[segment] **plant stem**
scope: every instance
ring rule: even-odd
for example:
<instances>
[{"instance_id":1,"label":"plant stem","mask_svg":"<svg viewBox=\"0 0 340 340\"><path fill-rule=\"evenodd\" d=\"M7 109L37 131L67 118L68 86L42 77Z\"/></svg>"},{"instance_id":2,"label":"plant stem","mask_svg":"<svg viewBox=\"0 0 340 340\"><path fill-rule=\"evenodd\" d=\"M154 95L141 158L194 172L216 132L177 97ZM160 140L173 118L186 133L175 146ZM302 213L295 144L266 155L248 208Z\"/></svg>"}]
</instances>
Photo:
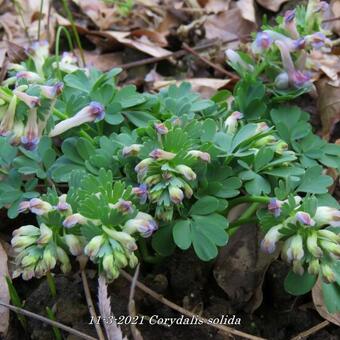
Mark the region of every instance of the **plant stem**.
<instances>
[{"instance_id":1,"label":"plant stem","mask_svg":"<svg viewBox=\"0 0 340 340\"><path fill-rule=\"evenodd\" d=\"M42 15L44 0L40 0L40 4L39 15L38 25L37 40L40 41L41 24Z\"/></svg>"},{"instance_id":2,"label":"plant stem","mask_svg":"<svg viewBox=\"0 0 340 340\"><path fill-rule=\"evenodd\" d=\"M48 285L49 287L49 289L53 298L55 298L57 294L55 282L54 278L51 274L50 272L47 272L46 276Z\"/></svg>"},{"instance_id":3,"label":"plant stem","mask_svg":"<svg viewBox=\"0 0 340 340\"><path fill-rule=\"evenodd\" d=\"M144 261L149 263L156 264L162 261L163 259L163 257L159 255L155 254L154 256L150 255L148 249L145 239L141 238L138 242L140 251L143 259Z\"/></svg>"},{"instance_id":4,"label":"plant stem","mask_svg":"<svg viewBox=\"0 0 340 340\"><path fill-rule=\"evenodd\" d=\"M53 329L54 336L56 340L62 340L62 336L60 331L57 327L53 326L52 327L52 331ZM52 309L48 307L46 307L46 311L49 319L53 321L56 321L56 318Z\"/></svg>"},{"instance_id":5,"label":"plant stem","mask_svg":"<svg viewBox=\"0 0 340 340\"><path fill-rule=\"evenodd\" d=\"M84 68L85 64L85 59L82 47L79 36L74 20L73 16L68 6L67 1L68 0L62 0L63 4L63 6L67 15L69 21L70 21L73 33L78 46L80 53L80 55L83 65L82 65Z\"/></svg>"},{"instance_id":6,"label":"plant stem","mask_svg":"<svg viewBox=\"0 0 340 340\"><path fill-rule=\"evenodd\" d=\"M269 203L271 198L266 196L241 196L243 197L238 197L230 201L226 211L228 213L233 207L243 203L250 203L255 202L259 203L268 204Z\"/></svg>"}]
</instances>

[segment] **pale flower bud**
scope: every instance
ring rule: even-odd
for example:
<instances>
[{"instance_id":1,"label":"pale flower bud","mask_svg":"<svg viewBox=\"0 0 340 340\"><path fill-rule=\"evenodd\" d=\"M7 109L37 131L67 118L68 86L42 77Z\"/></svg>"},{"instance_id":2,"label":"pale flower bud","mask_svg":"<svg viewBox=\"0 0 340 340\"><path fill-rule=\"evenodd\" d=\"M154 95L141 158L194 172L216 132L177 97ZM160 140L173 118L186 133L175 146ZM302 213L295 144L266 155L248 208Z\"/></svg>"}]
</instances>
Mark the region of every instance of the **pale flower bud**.
<instances>
[{"instance_id":1,"label":"pale flower bud","mask_svg":"<svg viewBox=\"0 0 340 340\"><path fill-rule=\"evenodd\" d=\"M122 244L124 248L125 248L129 251L134 251L137 249L137 245L135 240L132 236L125 232L122 232L111 229L105 226L103 226L103 230L112 238Z\"/></svg>"},{"instance_id":2,"label":"pale flower bud","mask_svg":"<svg viewBox=\"0 0 340 340\"><path fill-rule=\"evenodd\" d=\"M40 98L35 96L28 95L28 94L17 89L15 89L14 91L13 89L13 94L23 102L30 108L32 109L40 105Z\"/></svg>"},{"instance_id":3,"label":"pale flower bud","mask_svg":"<svg viewBox=\"0 0 340 340\"><path fill-rule=\"evenodd\" d=\"M261 250L266 253L271 254L275 252L277 242L283 237L283 234L279 233L282 228L282 223L278 225L273 227L269 229L264 238L261 242Z\"/></svg>"},{"instance_id":4,"label":"pale flower bud","mask_svg":"<svg viewBox=\"0 0 340 340\"><path fill-rule=\"evenodd\" d=\"M328 241L324 240L320 240L320 244L321 248L328 252L332 253L337 256L340 256L340 244L338 244Z\"/></svg>"},{"instance_id":5,"label":"pale flower bud","mask_svg":"<svg viewBox=\"0 0 340 340\"><path fill-rule=\"evenodd\" d=\"M321 270L323 277L324 281L327 283L332 283L336 281L336 280L334 272L330 266L326 264L322 263L321 266Z\"/></svg>"},{"instance_id":6,"label":"pale flower bud","mask_svg":"<svg viewBox=\"0 0 340 340\"><path fill-rule=\"evenodd\" d=\"M151 158L147 158L143 160L136 165L134 170L135 170L138 174L143 175L147 172L148 167L153 161L153 159Z\"/></svg>"},{"instance_id":7,"label":"pale flower bud","mask_svg":"<svg viewBox=\"0 0 340 340\"><path fill-rule=\"evenodd\" d=\"M52 251L51 247L46 247L44 250L43 255L43 259L42 259L45 265L47 270L50 270L54 268L56 264L56 259L55 255L57 255Z\"/></svg>"},{"instance_id":8,"label":"pale flower bud","mask_svg":"<svg viewBox=\"0 0 340 340\"><path fill-rule=\"evenodd\" d=\"M301 261L297 260L293 260L293 269L292 267L293 272L301 276L304 274L304 270L303 263Z\"/></svg>"},{"instance_id":9,"label":"pale flower bud","mask_svg":"<svg viewBox=\"0 0 340 340\"><path fill-rule=\"evenodd\" d=\"M57 258L61 263L61 267L60 267L63 273L66 273L70 271L71 270L71 266L69 258L67 254L61 247L57 247Z\"/></svg>"},{"instance_id":10,"label":"pale flower bud","mask_svg":"<svg viewBox=\"0 0 340 340\"><path fill-rule=\"evenodd\" d=\"M81 255L83 252L83 248L82 243L79 236L76 236L72 234L67 234L63 236L63 238L68 247L69 250L72 255L77 256Z\"/></svg>"},{"instance_id":11,"label":"pale flower bud","mask_svg":"<svg viewBox=\"0 0 340 340\"><path fill-rule=\"evenodd\" d=\"M316 212L313 218L315 221L317 225L321 226L325 225L329 225L333 227L340 227L340 210L334 208L323 206L316 208Z\"/></svg>"},{"instance_id":12,"label":"pale flower bud","mask_svg":"<svg viewBox=\"0 0 340 340\"><path fill-rule=\"evenodd\" d=\"M71 228L78 224L81 225L85 224L87 221L87 219L85 217L78 213L77 213L67 216L63 222L63 226L66 228Z\"/></svg>"},{"instance_id":13,"label":"pale flower bud","mask_svg":"<svg viewBox=\"0 0 340 340\"><path fill-rule=\"evenodd\" d=\"M19 71L16 75L16 79L24 79L28 81L26 82L33 83L39 83L43 81L43 79L37 73L28 71Z\"/></svg>"},{"instance_id":14,"label":"pale flower bud","mask_svg":"<svg viewBox=\"0 0 340 340\"><path fill-rule=\"evenodd\" d=\"M14 124L15 114L17 102L17 98L14 94L10 100L10 102L8 108L1 121L0 128L0 136L4 136L9 134L12 130Z\"/></svg>"},{"instance_id":15,"label":"pale flower bud","mask_svg":"<svg viewBox=\"0 0 340 340\"><path fill-rule=\"evenodd\" d=\"M132 190L133 194L137 196L140 200L140 204L145 204L147 200L148 196L148 194L147 185L143 184L140 185L140 186L132 188Z\"/></svg>"},{"instance_id":16,"label":"pale flower bud","mask_svg":"<svg viewBox=\"0 0 340 340\"><path fill-rule=\"evenodd\" d=\"M29 208L31 212L39 216L47 214L53 209L51 205L51 204L42 200L38 198L33 198L29 201L30 205Z\"/></svg>"},{"instance_id":17,"label":"pale flower bud","mask_svg":"<svg viewBox=\"0 0 340 340\"><path fill-rule=\"evenodd\" d=\"M237 66L239 66L246 71L252 72L254 69L254 67L243 60L238 53L231 49L227 49L225 53L227 58L230 62L231 63Z\"/></svg>"},{"instance_id":18,"label":"pale flower bud","mask_svg":"<svg viewBox=\"0 0 340 340\"><path fill-rule=\"evenodd\" d=\"M49 99L54 99L62 93L64 85L63 82L57 82L55 85L51 86L44 85L40 86L41 92L41 94L45 97Z\"/></svg>"},{"instance_id":19,"label":"pale flower bud","mask_svg":"<svg viewBox=\"0 0 340 340\"><path fill-rule=\"evenodd\" d=\"M320 264L318 259L314 259L310 261L308 268L308 273L311 275L318 275L320 270Z\"/></svg>"},{"instance_id":20,"label":"pale flower bud","mask_svg":"<svg viewBox=\"0 0 340 340\"><path fill-rule=\"evenodd\" d=\"M176 157L176 154L174 153L165 151L161 149L156 149L151 152L150 152L149 156L154 159L157 160L171 160Z\"/></svg>"},{"instance_id":21,"label":"pale flower bud","mask_svg":"<svg viewBox=\"0 0 340 340\"><path fill-rule=\"evenodd\" d=\"M122 153L123 157L132 156L138 156L138 155L140 151L143 146L142 144L133 144L129 146L125 146L122 150Z\"/></svg>"},{"instance_id":22,"label":"pale flower bud","mask_svg":"<svg viewBox=\"0 0 340 340\"><path fill-rule=\"evenodd\" d=\"M290 247L289 251L287 252L292 254L288 257L290 257L294 260L298 260L298 261L302 259L304 255L303 244L303 240L301 235L295 235L292 237L292 241Z\"/></svg>"},{"instance_id":23,"label":"pale flower bud","mask_svg":"<svg viewBox=\"0 0 340 340\"><path fill-rule=\"evenodd\" d=\"M116 209L123 214L127 214L132 212L133 210L133 206L131 201L127 201L122 199L119 199L117 203L113 204L110 204L110 206L112 209Z\"/></svg>"},{"instance_id":24,"label":"pale flower bud","mask_svg":"<svg viewBox=\"0 0 340 340\"><path fill-rule=\"evenodd\" d=\"M309 214L305 212L300 211L298 212L297 212L295 216L295 220L299 222L303 225L309 226L313 226L315 225L315 221L311 218Z\"/></svg>"},{"instance_id":25,"label":"pale flower bud","mask_svg":"<svg viewBox=\"0 0 340 340\"><path fill-rule=\"evenodd\" d=\"M243 113L239 112L240 111L235 111L226 119L224 125L227 129L227 133L232 134L233 134L236 132L238 124L238 120L242 119L244 117Z\"/></svg>"},{"instance_id":26,"label":"pale flower bud","mask_svg":"<svg viewBox=\"0 0 340 340\"><path fill-rule=\"evenodd\" d=\"M91 239L84 249L84 253L91 258L95 258L105 240L103 236L104 235L97 235Z\"/></svg>"},{"instance_id":27,"label":"pale flower bud","mask_svg":"<svg viewBox=\"0 0 340 340\"><path fill-rule=\"evenodd\" d=\"M69 203L67 203L67 196L66 194L62 194L59 198L58 203L56 207L57 210L62 213L66 212L70 212L71 214L72 209Z\"/></svg>"},{"instance_id":28,"label":"pale flower bud","mask_svg":"<svg viewBox=\"0 0 340 340\"><path fill-rule=\"evenodd\" d=\"M321 249L318 245L317 242L318 240L317 233L315 232L311 234L311 235L307 237L307 241L306 242L308 251L315 257L317 258L321 258L323 254L322 250Z\"/></svg>"},{"instance_id":29,"label":"pale flower bud","mask_svg":"<svg viewBox=\"0 0 340 340\"><path fill-rule=\"evenodd\" d=\"M43 244L47 244L52 238L53 234L52 230L43 223L40 226L40 236L38 240L37 239L37 244L41 245Z\"/></svg>"},{"instance_id":30,"label":"pale flower bud","mask_svg":"<svg viewBox=\"0 0 340 340\"><path fill-rule=\"evenodd\" d=\"M175 171L176 170L188 180L191 181L196 179L196 173L189 167L185 165L179 165L175 167Z\"/></svg>"},{"instance_id":31,"label":"pale flower bud","mask_svg":"<svg viewBox=\"0 0 340 340\"><path fill-rule=\"evenodd\" d=\"M197 159L198 158L203 161L209 163L210 163L211 159L210 154L206 152L204 152L197 150L192 150L188 152L188 155L193 157Z\"/></svg>"},{"instance_id":32,"label":"pale flower bud","mask_svg":"<svg viewBox=\"0 0 340 340\"><path fill-rule=\"evenodd\" d=\"M164 123L155 123L154 126L156 130L159 135L164 135L168 133L168 128L166 127Z\"/></svg>"},{"instance_id":33,"label":"pale flower bud","mask_svg":"<svg viewBox=\"0 0 340 340\"><path fill-rule=\"evenodd\" d=\"M39 236L40 234L40 229L35 226L31 225L25 225L13 231L13 236L18 236L16 235L25 236Z\"/></svg>"},{"instance_id":34,"label":"pale flower bud","mask_svg":"<svg viewBox=\"0 0 340 340\"><path fill-rule=\"evenodd\" d=\"M169 192L170 200L175 204L181 204L184 198L184 196L183 191L179 188L171 185L168 190L169 190Z\"/></svg>"},{"instance_id":35,"label":"pale flower bud","mask_svg":"<svg viewBox=\"0 0 340 340\"><path fill-rule=\"evenodd\" d=\"M325 229L321 229L317 231L319 238L320 238L337 243L340 243L340 234L337 234L329 230Z\"/></svg>"}]
</instances>

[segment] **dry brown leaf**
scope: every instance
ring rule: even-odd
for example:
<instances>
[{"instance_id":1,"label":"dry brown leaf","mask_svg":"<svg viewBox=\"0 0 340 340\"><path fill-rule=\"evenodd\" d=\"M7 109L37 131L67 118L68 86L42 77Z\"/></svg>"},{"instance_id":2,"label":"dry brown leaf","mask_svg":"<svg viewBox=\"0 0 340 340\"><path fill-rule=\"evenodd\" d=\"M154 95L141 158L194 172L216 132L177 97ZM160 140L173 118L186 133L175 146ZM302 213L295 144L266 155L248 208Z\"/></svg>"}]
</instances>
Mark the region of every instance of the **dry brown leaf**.
<instances>
[{"instance_id":1,"label":"dry brown leaf","mask_svg":"<svg viewBox=\"0 0 340 340\"><path fill-rule=\"evenodd\" d=\"M256 23L256 17L254 4L254 0L239 0L236 4L237 6L240 10L243 18L253 23Z\"/></svg>"},{"instance_id":2,"label":"dry brown leaf","mask_svg":"<svg viewBox=\"0 0 340 340\"><path fill-rule=\"evenodd\" d=\"M97 27L101 30L106 30L111 28L113 24L117 21L118 16L117 12L115 8L107 4L101 0L72 0L79 6L83 13L87 15Z\"/></svg>"},{"instance_id":3,"label":"dry brown leaf","mask_svg":"<svg viewBox=\"0 0 340 340\"><path fill-rule=\"evenodd\" d=\"M158 90L173 84L179 85L183 82L189 82L192 86L192 90L201 94L205 98L209 98L218 90L225 87L231 80L229 79L222 80L224 79L206 78L194 78L190 79L187 79L179 81L174 80L156 81L153 85L153 90Z\"/></svg>"},{"instance_id":4,"label":"dry brown leaf","mask_svg":"<svg viewBox=\"0 0 340 340\"><path fill-rule=\"evenodd\" d=\"M9 292L6 280L6 276L8 276L7 255L7 254L2 245L0 241L0 300L8 304L10 300ZM9 310L1 305L0 310L0 335L2 339L6 334L8 329L9 323Z\"/></svg>"},{"instance_id":5,"label":"dry brown leaf","mask_svg":"<svg viewBox=\"0 0 340 340\"><path fill-rule=\"evenodd\" d=\"M265 8L271 11L276 12L280 9L281 5L290 0L256 0L257 2L258 3Z\"/></svg>"},{"instance_id":6,"label":"dry brown leaf","mask_svg":"<svg viewBox=\"0 0 340 340\"><path fill-rule=\"evenodd\" d=\"M329 140L329 135L333 128L336 123L340 121L340 87L336 87L329 84L329 78L324 77L319 80L316 83L318 94L318 109L320 116L323 128L322 133L325 139Z\"/></svg>"},{"instance_id":7,"label":"dry brown leaf","mask_svg":"<svg viewBox=\"0 0 340 340\"><path fill-rule=\"evenodd\" d=\"M142 35L139 39L134 39L130 38L130 32L110 31L105 31L104 34L110 36L116 40L120 43L136 49L141 51L154 57L161 57L170 54L171 52L159 46L155 43L150 40L148 36Z\"/></svg>"},{"instance_id":8,"label":"dry brown leaf","mask_svg":"<svg viewBox=\"0 0 340 340\"><path fill-rule=\"evenodd\" d=\"M83 51L85 56L86 65L89 67L94 67L99 70L103 72L109 71L110 70L115 67L122 64L123 62L123 57L121 52L117 52L100 54L93 52L87 51ZM75 52L79 57L79 51L77 50Z\"/></svg>"},{"instance_id":9,"label":"dry brown leaf","mask_svg":"<svg viewBox=\"0 0 340 340\"><path fill-rule=\"evenodd\" d=\"M244 225L239 228L230 240L228 244L222 248L218 256L213 272L217 283L226 293L233 304L239 309L245 310L247 312L253 312L261 305L263 297L262 290L262 286L266 272L270 264L278 257L279 249L273 254L269 256L259 250L259 245L261 236L256 225Z\"/></svg>"},{"instance_id":10,"label":"dry brown leaf","mask_svg":"<svg viewBox=\"0 0 340 340\"><path fill-rule=\"evenodd\" d=\"M210 15L208 16L204 25L207 39L216 39L216 38L224 40L236 38L244 35L249 34L256 28L255 24L243 18L241 10L238 8L233 8L233 9L219 13L220 14Z\"/></svg>"},{"instance_id":11,"label":"dry brown leaf","mask_svg":"<svg viewBox=\"0 0 340 340\"><path fill-rule=\"evenodd\" d=\"M314 304L315 307L319 314L326 320L330 322L339 326L340 326L340 312L332 314L329 313L324 303L322 289L322 282L320 278L319 278L316 283L312 290L312 296Z\"/></svg>"},{"instance_id":12,"label":"dry brown leaf","mask_svg":"<svg viewBox=\"0 0 340 340\"><path fill-rule=\"evenodd\" d=\"M333 17L340 17L340 1L338 0L331 0L330 4L332 13L333 13ZM338 20L335 21L331 23L331 28L334 33L340 34L340 21Z\"/></svg>"},{"instance_id":13,"label":"dry brown leaf","mask_svg":"<svg viewBox=\"0 0 340 340\"><path fill-rule=\"evenodd\" d=\"M230 5L230 0L208 0L204 7L205 8L207 12L216 13L220 13L220 12L228 10Z\"/></svg>"}]
</instances>

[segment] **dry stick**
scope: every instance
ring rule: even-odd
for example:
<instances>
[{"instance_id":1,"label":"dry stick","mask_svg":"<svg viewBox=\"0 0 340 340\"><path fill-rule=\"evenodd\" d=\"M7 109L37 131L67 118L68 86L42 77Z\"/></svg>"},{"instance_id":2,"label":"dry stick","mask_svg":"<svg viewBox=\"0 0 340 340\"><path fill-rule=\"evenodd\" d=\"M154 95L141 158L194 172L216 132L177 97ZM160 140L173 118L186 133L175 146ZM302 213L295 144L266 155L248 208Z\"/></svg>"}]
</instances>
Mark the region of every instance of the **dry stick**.
<instances>
[{"instance_id":1,"label":"dry stick","mask_svg":"<svg viewBox=\"0 0 340 340\"><path fill-rule=\"evenodd\" d=\"M116 66L125 69L141 66L148 64L152 64L166 59L173 58L177 59L187 54L189 52L183 49L182 50L176 51L160 57L154 57L148 58L134 62L124 64ZM224 44L233 42L248 38L249 38L249 35L239 37L235 38L226 40L214 40L200 46L192 48L193 50L198 52L199 51L206 50L206 49L214 47L218 43Z\"/></svg>"},{"instance_id":2,"label":"dry stick","mask_svg":"<svg viewBox=\"0 0 340 340\"><path fill-rule=\"evenodd\" d=\"M69 333L77 336L83 339L90 340L97 340L97 339L72 328L62 324L59 322L55 321L34 313L18 307L8 304L4 302L0 301L0 305L5 307L14 312L17 313L36 319L50 325L61 329Z\"/></svg>"},{"instance_id":3,"label":"dry stick","mask_svg":"<svg viewBox=\"0 0 340 340\"><path fill-rule=\"evenodd\" d=\"M157 300L180 313L189 317L195 317L205 323L226 333L227 333L243 337L243 338L253 340L265 340L264 338L251 335L223 325L219 324L213 324L208 322L208 319L204 318L205 317L198 316L191 312L170 301L146 286L142 282L137 281L136 286ZM131 282L133 281L133 277L123 270L120 270L121 275L126 279Z\"/></svg>"},{"instance_id":4,"label":"dry stick","mask_svg":"<svg viewBox=\"0 0 340 340\"><path fill-rule=\"evenodd\" d=\"M102 330L100 326L99 322L97 322L98 319L95 310L90 291L85 271L85 269L81 269L81 276L85 294L86 299L89 311L91 316L94 321L94 323L99 340L105 340L105 338Z\"/></svg>"},{"instance_id":5,"label":"dry stick","mask_svg":"<svg viewBox=\"0 0 340 340\"><path fill-rule=\"evenodd\" d=\"M300 333L296 336L291 339L292 340L300 340L306 338L311 335L317 332L330 324L330 322L326 320L309 329L305 331Z\"/></svg>"},{"instance_id":6,"label":"dry stick","mask_svg":"<svg viewBox=\"0 0 340 340\"><path fill-rule=\"evenodd\" d=\"M202 56L196 51L185 43L183 43L183 49L187 51L209 66L213 68L217 71L226 75L227 76L232 78L233 79L238 79L240 78L231 72L226 70L220 66L212 62L208 59Z\"/></svg>"}]
</instances>

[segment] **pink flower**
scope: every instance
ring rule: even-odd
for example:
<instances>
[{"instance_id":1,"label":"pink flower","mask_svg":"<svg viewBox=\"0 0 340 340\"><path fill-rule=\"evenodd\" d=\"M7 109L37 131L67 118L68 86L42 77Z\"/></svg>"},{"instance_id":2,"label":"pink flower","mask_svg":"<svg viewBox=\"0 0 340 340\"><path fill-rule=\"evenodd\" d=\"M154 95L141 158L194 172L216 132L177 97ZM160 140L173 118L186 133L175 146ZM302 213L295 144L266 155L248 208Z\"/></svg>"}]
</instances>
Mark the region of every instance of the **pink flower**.
<instances>
[{"instance_id":1,"label":"pink flower","mask_svg":"<svg viewBox=\"0 0 340 340\"><path fill-rule=\"evenodd\" d=\"M31 96L24 92L23 92L16 89L12 93L16 96L27 105L31 109L36 107L40 105L40 98L35 96Z\"/></svg>"},{"instance_id":2,"label":"pink flower","mask_svg":"<svg viewBox=\"0 0 340 340\"><path fill-rule=\"evenodd\" d=\"M37 146L39 142L40 138L39 137L39 131L37 119L37 114L36 109L32 109L29 114L28 118L24 132L24 134L21 138L21 143L25 149L30 150L34 150Z\"/></svg>"},{"instance_id":3,"label":"pink flower","mask_svg":"<svg viewBox=\"0 0 340 340\"><path fill-rule=\"evenodd\" d=\"M58 96L62 93L64 85L63 82L57 82L56 84L52 86L48 86L44 85L40 86L41 92L42 95L47 98L52 99L56 98Z\"/></svg>"},{"instance_id":4,"label":"pink flower","mask_svg":"<svg viewBox=\"0 0 340 340\"><path fill-rule=\"evenodd\" d=\"M168 133L168 129L165 125L164 123L155 123L154 126L158 134L163 135L164 135Z\"/></svg>"},{"instance_id":5,"label":"pink flower","mask_svg":"<svg viewBox=\"0 0 340 340\"><path fill-rule=\"evenodd\" d=\"M176 154L174 153L165 151L161 149L155 149L151 152L150 152L149 156L156 160L171 160L176 157Z\"/></svg>"},{"instance_id":6,"label":"pink flower","mask_svg":"<svg viewBox=\"0 0 340 340\"><path fill-rule=\"evenodd\" d=\"M258 54L263 53L263 51L267 49L272 45L273 41L273 40L267 32L259 32L256 36L256 38L252 45L252 51L254 54Z\"/></svg>"},{"instance_id":7,"label":"pink flower","mask_svg":"<svg viewBox=\"0 0 340 340\"><path fill-rule=\"evenodd\" d=\"M313 226L315 225L315 221L311 218L309 214L305 212L300 211L296 213L295 217L296 221L300 222L303 225L309 226Z\"/></svg>"}]
</instances>

